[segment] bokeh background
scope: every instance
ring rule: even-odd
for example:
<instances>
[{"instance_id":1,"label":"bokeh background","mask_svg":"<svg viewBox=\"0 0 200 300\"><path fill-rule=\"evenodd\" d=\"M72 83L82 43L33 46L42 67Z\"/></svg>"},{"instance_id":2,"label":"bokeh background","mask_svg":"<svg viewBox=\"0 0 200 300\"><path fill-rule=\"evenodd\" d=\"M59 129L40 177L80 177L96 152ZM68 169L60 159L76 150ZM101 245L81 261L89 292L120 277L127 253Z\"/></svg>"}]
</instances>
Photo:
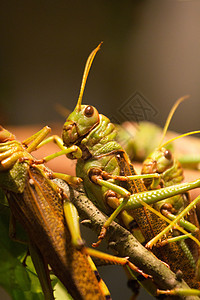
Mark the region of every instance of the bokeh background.
<instances>
[{"instance_id":1,"label":"bokeh background","mask_svg":"<svg viewBox=\"0 0 200 300\"><path fill-rule=\"evenodd\" d=\"M152 117L155 122L163 124L170 108L177 98L189 93L192 97L180 107L175 116L171 127L179 131L193 130L199 128L200 68L200 1L153 0L127 1L123 2L119 1L55 1L1 1L0 8L0 100L1 123L16 125L34 124L39 123L48 124L53 121L60 121L60 116L55 110L55 104L61 104L72 111L77 99L83 70L87 57L91 51L100 41L104 41L101 51L97 55L90 75L85 93L84 102L92 104L98 107L99 111L109 116L116 115L120 106L132 95L136 92L141 93L144 97L157 111L157 115Z\"/></svg>"},{"instance_id":2,"label":"bokeh background","mask_svg":"<svg viewBox=\"0 0 200 300\"><path fill-rule=\"evenodd\" d=\"M141 112L139 119L147 119L163 126L169 111L176 99L186 94L190 94L191 98L180 105L169 128L181 132L199 129L200 85L200 1L169 0L107 1L39 1L5 1L1 0L0 5L0 122L2 126L40 126L58 123L62 124L64 119L56 109L57 103L68 109L73 110L78 96L84 65L89 54L97 45L100 41L104 42L100 51L95 58L84 95L84 103L96 106L100 112L119 122L125 121L125 116L121 112L122 108L133 99L150 108L147 115ZM122 274L114 269L112 274L104 275L105 280L111 280L109 287L115 300L129 298L130 292L126 295L120 286ZM128 117L132 116L135 121L133 112Z\"/></svg>"}]
</instances>

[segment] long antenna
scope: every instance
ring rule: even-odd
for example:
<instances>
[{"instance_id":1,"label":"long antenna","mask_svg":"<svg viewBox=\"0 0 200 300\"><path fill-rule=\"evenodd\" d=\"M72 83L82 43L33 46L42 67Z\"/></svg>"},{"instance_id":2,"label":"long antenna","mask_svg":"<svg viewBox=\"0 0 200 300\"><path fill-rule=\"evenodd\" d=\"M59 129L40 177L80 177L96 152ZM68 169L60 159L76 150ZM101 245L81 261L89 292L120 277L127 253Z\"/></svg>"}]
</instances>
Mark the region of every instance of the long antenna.
<instances>
[{"instance_id":1,"label":"long antenna","mask_svg":"<svg viewBox=\"0 0 200 300\"><path fill-rule=\"evenodd\" d=\"M171 139L167 141L167 142L162 145L162 147L164 147L168 144L180 138L191 135L200 133L200 130L196 130L198 131L193 131L182 134Z\"/></svg>"},{"instance_id":2,"label":"long antenna","mask_svg":"<svg viewBox=\"0 0 200 300\"><path fill-rule=\"evenodd\" d=\"M88 75L93 61L96 54L99 50L103 42L101 42L91 53L88 58L86 63L84 71L81 85L80 92L76 107L78 109L76 110L81 110L81 107L82 99L85 87Z\"/></svg>"},{"instance_id":3,"label":"long antenna","mask_svg":"<svg viewBox=\"0 0 200 300\"><path fill-rule=\"evenodd\" d=\"M158 149L159 148L161 148L163 141L167 131L172 118L174 114L174 113L181 102L182 102L190 97L190 95L186 95L178 99L172 107L169 114L164 127L162 135Z\"/></svg>"}]
</instances>

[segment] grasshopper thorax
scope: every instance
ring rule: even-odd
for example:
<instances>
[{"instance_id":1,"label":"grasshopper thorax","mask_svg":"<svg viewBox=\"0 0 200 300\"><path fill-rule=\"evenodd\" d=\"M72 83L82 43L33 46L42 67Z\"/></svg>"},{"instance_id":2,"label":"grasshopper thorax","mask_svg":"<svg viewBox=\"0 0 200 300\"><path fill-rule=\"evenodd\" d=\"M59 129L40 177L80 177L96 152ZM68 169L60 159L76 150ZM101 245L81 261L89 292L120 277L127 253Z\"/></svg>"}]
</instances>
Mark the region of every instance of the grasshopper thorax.
<instances>
[{"instance_id":1,"label":"grasshopper thorax","mask_svg":"<svg viewBox=\"0 0 200 300\"><path fill-rule=\"evenodd\" d=\"M65 146L70 146L74 144L79 144L84 137L95 127L99 124L99 114L97 110L93 106L87 105L82 105L80 106L75 108L75 110L70 114L65 123L63 129L62 138Z\"/></svg>"}]
</instances>

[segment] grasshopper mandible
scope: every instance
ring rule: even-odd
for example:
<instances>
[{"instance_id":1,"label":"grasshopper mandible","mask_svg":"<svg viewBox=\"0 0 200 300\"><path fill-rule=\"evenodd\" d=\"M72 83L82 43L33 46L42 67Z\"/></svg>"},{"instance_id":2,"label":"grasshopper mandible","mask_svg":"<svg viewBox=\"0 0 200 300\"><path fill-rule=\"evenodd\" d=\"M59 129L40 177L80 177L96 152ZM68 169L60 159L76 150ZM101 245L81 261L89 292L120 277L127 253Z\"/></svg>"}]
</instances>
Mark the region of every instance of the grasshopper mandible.
<instances>
[{"instance_id":1,"label":"grasshopper mandible","mask_svg":"<svg viewBox=\"0 0 200 300\"><path fill-rule=\"evenodd\" d=\"M200 180L190 183L182 184L153 191L147 191L141 176L136 175L134 168L122 147L115 141L116 133L115 127L108 118L100 114L93 106L81 104L86 81L93 59L100 47L100 44L90 55L87 61L83 77L80 93L77 104L74 111L69 115L64 125L62 137L65 146L78 145L82 151L82 157L78 159L76 167L76 175L83 179L85 189L88 196L95 204L100 209L105 213L108 214L115 210L104 226L99 237L99 242L105 235L106 229L114 218L119 214L123 224L129 228L131 221L135 220L143 235L146 242L154 237L167 226L166 219L164 221L164 216L147 205L200 186ZM173 271L183 270L183 277L191 287L198 287L196 275L194 270L188 269L189 260L178 243L171 243L153 251L159 258L168 263ZM156 181L156 175L142 175L148 178L155 177ZM200 242L191 236L198 244ZM67 156L72 158L73 154ZM178 229L183 231L179 225ZM170 232L168 237L172 236Z\"/></svg>"},{"instance_id":2,"label":"grasshopper mandible","mask_svg":"<svg viewBox=\"0 0 200 300\"><path fill-rule=\"evenodd\" d=\"M35 159L30 152L37 148L49 132L50 128L46 127L22 143L18 142L12 134L1 127L0 130L0 186L5 193L12 213L15 219L20 222L27 233L32 245L31 249L36 248L41 255L41 262L44 272L48 270L48 264L51 266L53 273L57 276L67 289L74 299L109 299L110 296L104 283L102 281L103 291L100 286L93 270L94 266L88 255L96 256L103 260L112 264L126 265L132 269L145 277L149 276L141 271L125 258L116 257L85 247L80 234L77 211L68 198L67 193L67 185L61 178L68 181L72 184L79 184L81 179L63 174L54 173L49 169L44 166L43 161L48 161L52 156L39 160ZM38 271L38 276L45 285L43 289L46 299L54 299L53 293L48 275L43 279L42 274ZM62 152L66 153L75 152L79 156L81 152L76 146L68 149L63 148ZM36 270L39 270L35 264Z\"/></svg>"}]
</instances>

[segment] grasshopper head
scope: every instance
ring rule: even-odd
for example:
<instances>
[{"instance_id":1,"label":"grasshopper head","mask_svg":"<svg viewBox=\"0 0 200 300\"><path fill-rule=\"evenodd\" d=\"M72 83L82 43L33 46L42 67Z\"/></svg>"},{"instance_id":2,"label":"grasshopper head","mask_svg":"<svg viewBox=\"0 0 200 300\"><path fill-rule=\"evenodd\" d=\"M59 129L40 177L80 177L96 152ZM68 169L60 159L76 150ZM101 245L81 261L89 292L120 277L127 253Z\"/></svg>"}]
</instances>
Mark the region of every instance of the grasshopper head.
<instances>
[{"instance_id":1,"label":"grasshopper head","mask_svg":"<svg viewBox=\"0 0 200 300\"><path fill-rule=\"evenodd\" d=\"M93 106L87 105L82 105L80 106L75 108L75 110L70 114L65 123L63 129L62 138L65 146L70 146L74 144L78 144L82 139L85 136L99 123L99 114L97 110Z\"/></svg>"},{"instance_id":2,"label":"grasshopper head","mask_svg":"<svg viewBox=\"0 0 200 300\"><path fill-rule=\"evenodd\" d=\"M173 157L171 151L166 149L167 148L158 148L145 160L143 164L142 173L146 174L155 173L162 173L172 166L173 164Z\"/></svg>"},{"instance_id":3,"label":"grasshopper head","mask_svg":"<svg viewBox=\"0 0 200 300\"><path fill-rule=\"evenodd\" d=\"M166 149L165 146L172 142L174 139L169 140L165 143L163 145L163 142L171 120L176 110L180 103L184 101L185 99L189 98L189 94L184 96L178 99L172 107L166 121L163 131L159 146L144 162L142 171L144 174L153 173L163 173L173 165L175 161L174 157L172 155L171 151Z\"/></svg>"},{"instance_id":4,"label":"grasshopper head","mask_svg":"<svg viewBox=\"0 0 200 300\"><path fill-rule=\"evenodd\" d=\"M0 143L4 143L10 141L15 140L15 136L11 133L5 129L1 126L0 127Z\"/></svg>"},{"instance_id":5,"label":"grasshopper head","mask_svg":"<svg viewBox=\"0 0 200 300\"><path fill-rule=\"evenodd\" d=\"M102 43L100 43L91 53L88 58L86 63L81 85L80 92L76 107L75 107L74 111L70 114L65 123L63 128L63 132L62 136L63 140L65 146L70 146L74 144L78 144L99 122L99 114L97 110L92 106L88 105L82 105L82 99L86 82L92 63L93 60Z\"/></svg>"}]
</instances>

